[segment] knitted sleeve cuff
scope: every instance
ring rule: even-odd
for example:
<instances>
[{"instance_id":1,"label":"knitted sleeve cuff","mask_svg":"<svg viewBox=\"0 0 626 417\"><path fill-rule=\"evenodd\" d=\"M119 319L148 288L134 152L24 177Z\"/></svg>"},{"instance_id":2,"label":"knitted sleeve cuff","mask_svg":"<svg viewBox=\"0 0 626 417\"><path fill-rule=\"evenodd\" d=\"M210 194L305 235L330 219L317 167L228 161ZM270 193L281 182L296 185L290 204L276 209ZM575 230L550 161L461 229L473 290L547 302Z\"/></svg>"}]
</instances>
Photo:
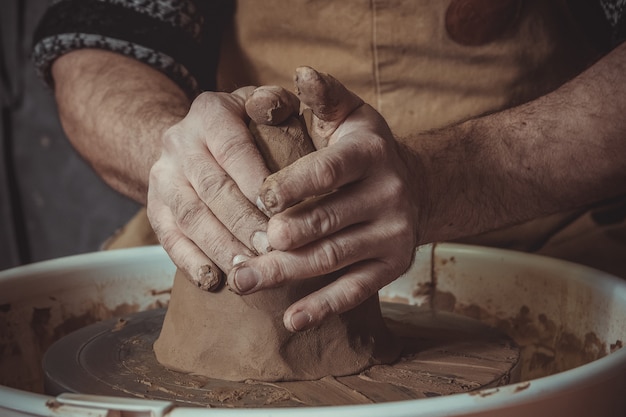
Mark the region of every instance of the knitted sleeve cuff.
<instances>
[{"instance_id":1,"label":"knitted sleeve cuff","mask_svg":"<svg viewBox=\"0 0 626 417\"><path fill-rule=\"evenodd\" d=\"M70 51L83 48L98 48L122 54L137 59L164 73L175 82L192 98L203 90L215 90L215 77L221 32L225 21L229 19L232 12L232 3L225 0L205 2L200 9L190 0L56 0L46 12L35 31L32 59L39 74L48 85L53 86L50 68L55 59Z\"/></svg>"},{"instance_id":2,"label":"knitted sleeve cuff","mask_svg":"<svg viewBox=\"0 0 626 417\"><path fill-rule=\"evenodd\" d=\"M604 11L607 20L611 27L611 39L613 47L625 41L626 41L626 0L600 0L600 4Z\"/></svg>"}]
</instances>

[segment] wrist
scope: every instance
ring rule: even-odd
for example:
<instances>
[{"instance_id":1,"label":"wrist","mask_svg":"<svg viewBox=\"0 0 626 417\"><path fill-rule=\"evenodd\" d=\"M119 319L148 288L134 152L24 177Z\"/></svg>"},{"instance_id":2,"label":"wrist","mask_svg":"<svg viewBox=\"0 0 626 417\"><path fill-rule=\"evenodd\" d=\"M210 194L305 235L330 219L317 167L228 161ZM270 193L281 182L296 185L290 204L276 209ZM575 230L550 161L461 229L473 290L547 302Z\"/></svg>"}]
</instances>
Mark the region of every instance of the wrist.
<instances>
[{"instance_id":1,"label":"wrist","mask_svg":"<svg viewBox=\"0 0 626 417\"><path fill-rule=\"evenodd\" d=\"M417 236L420 244L455 239L471 235L497 227L502 220L497 214L494 206L486 203L494 199L488 196L498 192L500 179L495 175L495 167L488 168L494 163L493 155L498 149L486 149L486 142L478 139L485 136L484 127L471 121L435 131L422 133L411 138L404 144L410 149L407 153L412 160L412 193L411 197L418 212Z\"/></svg>"}]
</instances>

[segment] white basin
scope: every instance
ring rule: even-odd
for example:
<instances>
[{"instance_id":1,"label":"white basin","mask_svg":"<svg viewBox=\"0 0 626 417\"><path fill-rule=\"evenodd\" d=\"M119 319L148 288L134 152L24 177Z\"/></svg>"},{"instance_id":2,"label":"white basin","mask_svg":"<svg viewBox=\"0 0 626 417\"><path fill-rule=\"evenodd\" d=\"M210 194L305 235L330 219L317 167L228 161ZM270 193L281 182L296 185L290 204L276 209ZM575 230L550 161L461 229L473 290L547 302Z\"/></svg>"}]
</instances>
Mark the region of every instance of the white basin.
<instances>
[{"instance_id":1,"label":"white basin","mask_svg":"<svg viewBox=\"0 0 626 417\"><path fill-rule=\"evenodd\" d=\"M626 415L626 349L620 348L626 339L626 282L610 275L571 263L523 253L456 244L440 244L418 248L414 264L407 273L381 291L381 299L420 305L425 304L473 317L504 330L523 347L522 382L465 394L371 405L302 408L224 409L189 408L162 401L66 394L56 397L42 395L43 380L40 363L44 351L54 341L70 331L98 320L166 305L175 268L161 247L149 247L93 253L52 260L0 272L0 416L172 416L190 417L197 416L318 416L321 412L349 417L411 416L418 417L468 416L546 417L550 416L611 417Z\"/></svg>"}]
</instances>

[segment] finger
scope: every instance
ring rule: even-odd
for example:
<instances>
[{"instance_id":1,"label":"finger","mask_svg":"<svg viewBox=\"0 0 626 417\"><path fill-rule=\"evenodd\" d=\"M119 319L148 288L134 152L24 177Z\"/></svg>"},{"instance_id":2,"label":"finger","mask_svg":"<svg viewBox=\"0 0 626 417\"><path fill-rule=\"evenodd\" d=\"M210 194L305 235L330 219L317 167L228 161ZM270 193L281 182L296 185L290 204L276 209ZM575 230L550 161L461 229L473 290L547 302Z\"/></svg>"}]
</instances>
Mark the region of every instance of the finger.
<instances>
[{"instance_id":1,"label":"finger","mask_svg":"<svg viewBox=\"0 0 626 417\"><path fill-rule=\"evenodd\" d=\"M324 194L363 177L374 167L380 166L381 158L388 154L388 147L393 146L392 135L383 118L370 106L366 104L356 109L345 122L340 125L330 139L330 145L300 159L290 166L267 177L260 190L257 204L265 213L275 214L306 198Z\"/></svg>"},{"instance_id":2,"label":"finger","mask_svg":"<svg viewBox=\"0 0 626 417\"><path fill-rule=\"evenodd\" d=\"M204 142L216 161L235 182L249 201L255 202L262 182L270 173L248 129L244 103L244 93L239 94L206 93L199 96L193 103L190 112L194 117L183 121L183 128L189 128L197 138ZM200 120L200 123L191 123L192 120Z\"/></svg>"},{"instance_id":3,"label":"finger","mask_svg":"<svg viewBox=\"0 0 626 417\"><path fill-rule=\"evenodd\" d=\"M300 103L297 97L292 93L282 87L274 86L260 86L250 93L245 102L245 108L248 115L255 123L274 126L283 123L291 116L299 114Z\"/></svg>"},{"instance_id":4,"label":"finger","mask_svg":"<svg viewBox=\"0 0 626 417\"><path fill-rule=\"evenodd\" d=\"M375 176L365 176L362 180L354 182L322 196L305 200L271 217L269 221L267 230L269 243L272 248L283 251L291 250L305 245L318 239L329 236L351 225L367 222L370 228L383 221L389 233L395 230L399 234L408 234L414 230L415 216L416 211L408 197L410 191L407 184L401 176L380 173Z\"/></svg>"},{"instance_id":5,"label":"finger","mask_svg":"<svg viewBox=\"0 0 626 417\"><path fill-rule=\"evenodd\" d=\"M206 150L194 156L195 161L189 159L185 161L187 173L193 192L184 188L179 190L179 195L170 197L172 202L185 202L186 206L174 208L175 213L180 222L189 223L181 226L187 233L192 233L196 230L206 230L208 226L206 222L206 216L214 217L240 242L259 253L267 253L270 249L266 234L267 224L267 217L243 195L234 182L215 162L210 154Z\"/></svg>"},{"instance_id":6,"label":"finger","mask_svg":"<svg viewBox=\"0 0 626 417\"><path fill-rule=\"evenodd\" d=\"M167 206L157 203L147 205L147 212L151 225L161 244L177 267L184 271L187 278L195 285L204 290L211 291L217 289L223 280L223 274L219 267L209 258L189 239L179 230L173 217L170 212Z\"/></svg>"},{"instance_id":7,"label":"finger","mask_svg":"<svg viewBox=\"0 0 626 417\"><path fill-rule=\"evenodd\" d=\"M352 112L363 104L362 100L329 74L320 73L310 67L300 67L296 69L294 79L297 96L306 106L310 108L315 116L311 122L310 127L311 135L319 150L335 130L346 118Z\"/></svg>"},{"instance_id":8,"label":"finger","mask_svg":"<svg viewBox=\"0 0 626 417\"><path fill-rule=\"evenodd\" d=\"M394 266L399 268L407 266L410 259L410 251L406 249L411 243L400 240L393 245L377 245L376 242L388 242L387 235L388 231L383 228L372 228L357 225L340 231L328 238L321 239L310 245L288 252L274 251L262 256L250 259L234 267L227 276L228 285L236 292L240 294L249 294L267 288L278 287L290 281L325 275L366 259L387 259L394 255Z\"/></svg>"},{"instance_id":9,"label":"finger","mask_svg":"<svg viewBox=\"0 0 626 417\"><path fill-rule=\"evenodd\" d=\"M226 274L232 266L235 256L240 255L251 257L257 255L249 247L236 238L223 223L214 216L204 205L200 203L200 211L195 212L195 207L188 205L179 206L174 208L173 215L180 230L220 267ZM245 239L250 239L260 248L259 253L264 253L268 251L266 232L262 231L251 237L247 235ZM194 220L184 216L195 215Z\"/></svg>"},{"instance_id":10,"label":"finger","mask_svg":"<svg viewBox=\"0 0 626 417\"><path fill-rule=\"evenodd\" d=\"M378 213L378 205L372 205L370 201L363 201L364 186L360 183L342 188L341 193L333 192L321 197L306 200L271 217L268 223L267 234L270 246L274 249L284 251L295 249L314 241L332 234L351 225L363 222L371 218ZM382 192L375 197L384 198L386 193Z\"/></svg>"},{"instance_id":11,"label":"finger","mask_svg":"<svg viewBox=\"0 0 626 417\"><path fill-rule=\"evenodd\" d=\"M364 177L369 171L371 156L366 147L355 146L348 140L336 143L332 148L323 148L311 154L306 155L285 168L267 177L259 191L257 204L265 213L276 214L306 198L325 194L340 187Z\"/></svg>"},{"instance_id":12,"label":"finger","mask_svg":"<svg viewBox=\"0 0 626 417\"><path fill-rule=\"evenodd\" d=\"M354 308L377 293L379 289L391 282L397 275L390 271L385 263L377 261L368 261L354 265L343 275L337 280L317 291L312 293L293 304L286 310L283 316L283 323L288 330L293 332L302 331L319 325L329 316L343 313Z\"/></svg>"},{"instance_id":13,"label":"finger","mask_svg":"<svg viewBox=\"0 0 626 417\"><path fill-rule=\"evenodd\" d=\"M159 172L159 165L155 165L152 170L149 191L149 207L163 205L167 202L167 211L160 214L166 222L164 227L159 233L167 233L175 231L182 234L215 263L223 271L228 272L232 266L234 256L241 255L250 257L256 255L251 250L231 233L214 215L208 207L198 196L190 184L174 175L168 175ZM172 178L175 186L168 185L164 186L156 179L161 178ZM250 241L250 236L245 236L245 241ZM246 199L242 197L243 201L249 204ZM256 241L257 246L262 246ZM177 238L176 234L171 238Z\"/></svg>"}]
</instances>

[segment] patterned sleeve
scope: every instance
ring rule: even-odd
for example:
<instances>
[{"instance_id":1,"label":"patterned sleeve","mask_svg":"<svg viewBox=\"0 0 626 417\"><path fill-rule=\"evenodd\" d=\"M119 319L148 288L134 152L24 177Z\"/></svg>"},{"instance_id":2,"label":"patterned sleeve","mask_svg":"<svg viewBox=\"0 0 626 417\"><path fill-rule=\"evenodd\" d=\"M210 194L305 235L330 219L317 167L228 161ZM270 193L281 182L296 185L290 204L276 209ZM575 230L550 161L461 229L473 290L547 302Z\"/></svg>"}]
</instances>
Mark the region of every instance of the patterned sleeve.
<instances>
[{"instance_id":1,"label":"patterned sleeve","mask_svg":"<svg viewBox=\"0 0 626 417\"><path fill-rule=\"evenodd\" d=\"M625 41L626 39L626 0L599 0L607 20L611 28L611 39L613 46Z\"/></svg>"},{"instance_id":2,"label":"patterned sleeve","mask_svg":"<svg viewBox=\"0 0 626 417\"><path fill-rule=\"evenodd\" d=\"M49 86L53 86L50 69L54 60L65 53L82 48L99 48L123 54L145 63L163 72L192 97L202 91L215 89L215 77L221 32L225 24L231 17L233 10L232 1L225 0L55 0L45 13L34 34L33 61L39 74Z\"/></svg>"}]
</instances>

